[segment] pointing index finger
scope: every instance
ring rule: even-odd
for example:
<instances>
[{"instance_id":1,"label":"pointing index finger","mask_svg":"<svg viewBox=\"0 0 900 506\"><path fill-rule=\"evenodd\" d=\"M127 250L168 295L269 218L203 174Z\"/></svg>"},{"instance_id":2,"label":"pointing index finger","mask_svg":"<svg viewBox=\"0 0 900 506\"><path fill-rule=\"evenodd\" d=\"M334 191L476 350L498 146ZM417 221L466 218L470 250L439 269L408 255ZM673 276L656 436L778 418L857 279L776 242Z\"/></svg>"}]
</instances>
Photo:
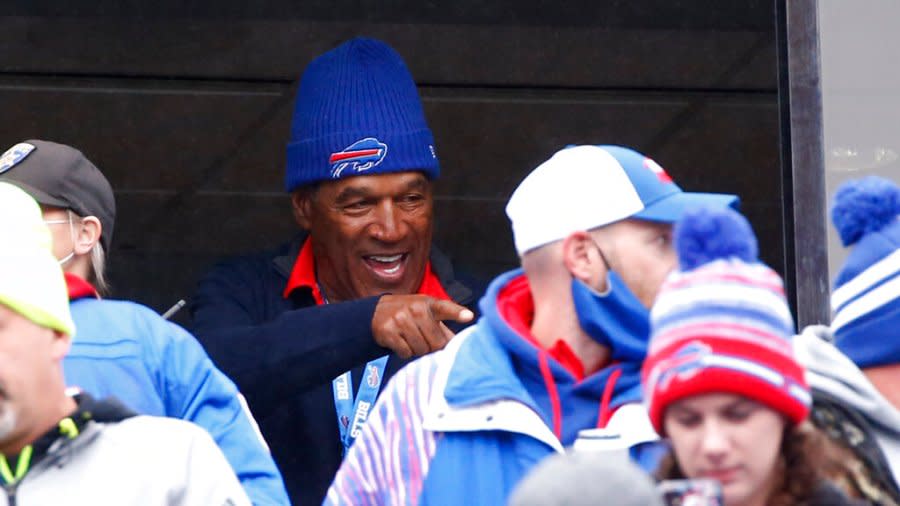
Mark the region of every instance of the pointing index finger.
<instances>
[{"instance_id":1,"label":"pointing index finger","mask_svg":"<svg viewBox=\"0 0 900 506\"><path fill-rule=\"evenodd\" d=\"M431 309L432 313L437 320L451 320L463 323L470 322L474 317L474 313L467 308L451 301L443 300L434 300L431 305Z\"/></svg>"}]
</instances>

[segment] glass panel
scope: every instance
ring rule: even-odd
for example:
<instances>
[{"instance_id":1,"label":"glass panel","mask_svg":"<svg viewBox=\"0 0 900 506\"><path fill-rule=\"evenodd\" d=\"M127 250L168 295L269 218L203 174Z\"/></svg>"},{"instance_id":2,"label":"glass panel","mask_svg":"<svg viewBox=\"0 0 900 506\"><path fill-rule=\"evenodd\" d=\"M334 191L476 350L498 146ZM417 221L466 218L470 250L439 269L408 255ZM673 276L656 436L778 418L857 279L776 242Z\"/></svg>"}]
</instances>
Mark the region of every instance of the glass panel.
<instances>
[{"instance_id":1,"label":"glass panel","mask_svg":"<svg viewBox=\"0 0 900 506\"><path fill-rule=\"evenodd\" d=\"M900 35L896 28L896 21L900 16L900 3L893 0L872 0L864 2L850 2L843 0L819 0L819 17L823 100L826 189L829 208L836 188L844 181L869 175L878 175L900 182L900 67L897 63ZM829 271L831 280L846 257L846 251L841 245L828 216L828 239Z\"/></svg>"}]
</instances>

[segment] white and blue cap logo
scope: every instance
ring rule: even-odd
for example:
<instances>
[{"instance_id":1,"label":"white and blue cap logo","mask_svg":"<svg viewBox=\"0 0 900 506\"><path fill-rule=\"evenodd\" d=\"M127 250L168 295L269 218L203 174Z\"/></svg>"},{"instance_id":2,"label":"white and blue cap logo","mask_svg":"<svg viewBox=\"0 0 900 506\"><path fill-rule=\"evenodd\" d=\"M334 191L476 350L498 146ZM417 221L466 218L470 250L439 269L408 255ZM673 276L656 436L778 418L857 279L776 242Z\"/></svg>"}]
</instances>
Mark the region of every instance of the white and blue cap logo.
<instances>
[{"instance_id":1,"label":"white and blue cap logo","mask_svg":"<svg viewBox=\"0 0 900 506\"><path fill-rule=\"evenodd\" d=\"M606 145L579 145L560 150L530 173L515 190L507 203L506 212L512 224L515 246L520 255L534 248L564 238L574 231L587 230L628 218L669 223L677 221L687 208L697 204L719 207L733 205L738 201L735 195L683 192L660 166L644 155L625 147Z\"/></svg>"},{"instance_id":2,"label":"white and blue cap logo","mask_svg":"<svg viewBox=\"0 0 900 506\"><path fill-rule=\"evenodd\" d=\"M0 174L6 172L26 158L36 147L29 143L22 142L15 145L10 148L0 156Z\"/></svg>"}]
</instances>

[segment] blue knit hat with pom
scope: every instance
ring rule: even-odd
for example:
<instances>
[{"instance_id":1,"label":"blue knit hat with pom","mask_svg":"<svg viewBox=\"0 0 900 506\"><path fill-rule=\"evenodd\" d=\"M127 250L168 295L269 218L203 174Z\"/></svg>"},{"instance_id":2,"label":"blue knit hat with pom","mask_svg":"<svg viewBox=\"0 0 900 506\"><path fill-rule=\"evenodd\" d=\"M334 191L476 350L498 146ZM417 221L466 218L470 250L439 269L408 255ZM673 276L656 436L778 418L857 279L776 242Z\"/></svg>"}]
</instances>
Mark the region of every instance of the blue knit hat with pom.
<instances>
[{"instance_id":1,"label":"blue knit hat with pom","mask_svg":"<svg viewBox=\"0 0 900 506\"><path fill-rule=\"evenodd\" d=\"M831 213L833 222L844 246L853 248L835 279L831 299L833 318L831 327L835 335L837 347L862 368L900 362L900 267L900 187L887 179L872 176L846 182L837 190Z\"/></svg>"},{"instance_id":2,"label":"blue knit hat with pom","mask_svg":"<svg viewBox=\"0 0 900 506\"><path fill-rule=\"evenodd\" d=\"M311 183L360 175L368 175L415 170L423 172L430 179L436 179L440 172L434 146L433 134L427 126L421 102L414 82L403 60L392 48L380 41L363 38L355 38L318 57L306 68L299 86L287 150L286 188L289 192Z\"/></svg>"}]
</instances>

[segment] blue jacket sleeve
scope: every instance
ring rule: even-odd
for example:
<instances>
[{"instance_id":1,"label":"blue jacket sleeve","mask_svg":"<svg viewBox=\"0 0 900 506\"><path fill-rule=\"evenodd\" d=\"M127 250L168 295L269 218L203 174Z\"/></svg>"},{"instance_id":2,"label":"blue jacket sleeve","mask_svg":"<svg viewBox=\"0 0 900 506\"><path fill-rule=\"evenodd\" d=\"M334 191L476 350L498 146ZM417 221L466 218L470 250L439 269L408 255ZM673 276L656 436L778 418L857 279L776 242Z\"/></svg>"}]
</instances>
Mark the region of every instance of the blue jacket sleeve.
<instances>
[{"instance_id":1,"label":"blue jacket sleeve","mask_svg":"<svg viewBox=\"0 0 900 506\"><path fill-rule=\"evenodd\" d=\"M254 412L263 419L287 399L331 380L344 372L390 352L374 342L370 325L379 297L374 297L321 306L293 309L281 298L280 287L268 286L260 280L259 271L246 264L221 264L201 281L192 303L192 329L217 365L235 381L246 395Z\"/></svg>"},{"instance_id":2,"label":"blue jacket sleeve","mask_svg":"<svg viewBox=\"0 0 900 506\"><path fill-rule=\"evenodd\" d=\"M257 505L286 505L290 503L279 471L246 404L232 381L216 368L201 346L189 333L172 323L157 318L150 320L154 333L167 333L169 338L152 340L165 344L160 353L167 416L190 420L208 431L226 456L251 500Z\"/></svg>"}]
</instances>

